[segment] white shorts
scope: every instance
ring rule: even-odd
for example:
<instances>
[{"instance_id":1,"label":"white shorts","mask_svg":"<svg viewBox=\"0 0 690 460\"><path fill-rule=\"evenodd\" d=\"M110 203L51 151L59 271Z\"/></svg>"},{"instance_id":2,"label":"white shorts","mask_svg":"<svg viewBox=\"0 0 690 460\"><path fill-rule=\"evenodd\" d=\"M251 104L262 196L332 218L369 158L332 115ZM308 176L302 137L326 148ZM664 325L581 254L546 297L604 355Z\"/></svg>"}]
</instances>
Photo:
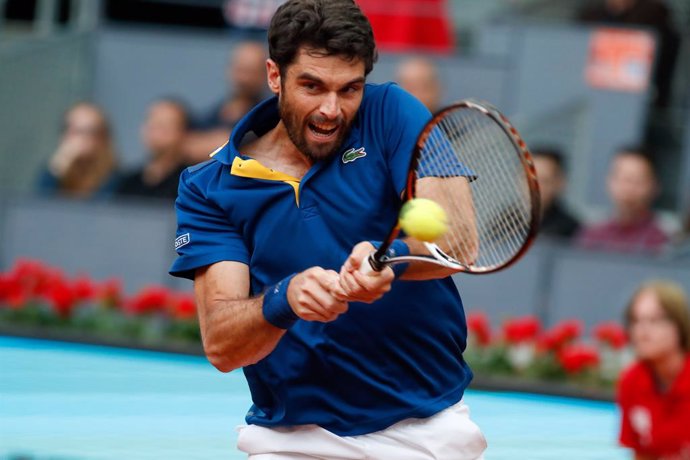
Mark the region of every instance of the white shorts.
<instances>
[{"instance_id":1,"label":"white shorts","mask_svg":"<svg viewBox=\"0 0 690 460\"><path fill-rule=\"evenodd\" d=\"M422 460L430 459L447 460L483 460L482 455L487 446L485 439L479 428L470 418L469 408L462 401L426 419L406 419L380 431L363 435L340 437L316 425L270 428L253 425L239 426L238 449L248 454L248 460L304 460L308 459L347 460Z\"/></svg>"}]
</instances>

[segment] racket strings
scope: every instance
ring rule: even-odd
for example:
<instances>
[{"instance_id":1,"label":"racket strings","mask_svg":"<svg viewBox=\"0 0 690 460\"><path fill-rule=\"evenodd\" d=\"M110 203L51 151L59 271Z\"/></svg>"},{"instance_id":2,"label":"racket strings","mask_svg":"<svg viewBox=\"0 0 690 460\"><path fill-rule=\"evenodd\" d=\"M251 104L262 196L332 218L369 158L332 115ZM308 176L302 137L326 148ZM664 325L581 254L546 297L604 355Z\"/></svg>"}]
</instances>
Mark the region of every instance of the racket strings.
<instances>
[{"instance_id":1,"label":"racket strings","mask_svg":"<svg viewBox=\"0 0 690 460\"><path fill-rule=\"evenodd\" d=\"M504 128L496 121L478 109L464 107L449 112L437 123L429 134L421 150L417 170L417 196L434 199L444 206L449 218L449 231L437 244L449 255L464 263L468 253L474 253L472 265L480 269L499 266L511 260L521 249L531 233L532 207L530 188L518 150ZM460 177L470 178L471 182L471 202L458 192L457 181ZM473 241L475 233L479 244Z\"/></svg>"},{"instance_id":2,"label":"racket strings","mask_svg":"<svg viewBox=\"0 0 690 460\"><path fill-rule=\"evenodd\" d=\"M461 226L464 222L457 222L457 213L461 217L463 213L471 212L471 209L467 209L467 204L460 203L459 197L454 189L453 184L444 184L437 181L434 186L421 188L430 196L425 196L443 204L450 219L450 229L439 244L442 250L456 259L466 263L462 256L471 253L471 248L467 236L463 234ZM420 162L421 168L418 172L418 177L436 177L446 179L458 177L457 172L452 171L453 162L452 143L455 132L447 132L442 125L431 132L427 143L429 154Z\"/></svg>"},{"instance_id":3,"label":"racket strings","mask_svg":"<svg viewBox=\"0 0 690 460\"><path fill-rule=\"evenodd\" d=\"M529 194L526 181L522 184L516 184L515 179L523 179L522 165L512 143L500 126L491 119L477 112L465 111L466 121L469 125L465 139L469 148L465 151L476 155L467 155L467 161L485 177L483 182L479 177L473 188L473 199L477 216L478 232L483 239L480 243L489 265L503 262L519 250L529 232L529 215L527 201L516 203L510 199L526 196L519 191L523 189ZM487 264L480 259L481 266Z\"/></svg>"},{"instance_id":4,"label":"racket strings","mask_svg":"<svg viewBox=\"0 0 690 460\"><path fill-rule=\"evenodd\" d=\"M483 231L483 221L494 222L500 221L502 211L495 200L487 202L481 199L486 195L474 184L472 192L475 205L475 214L477 221L478 233L480 237L484 235L497 236L499 238L484 238L480 243L482 252L480 256L486 255L488 259L501 260L503 251L494 242L501 241L507 245L509 251L518 249L511 239L506 239L494 234L493 229L489 228L492 232ZM492 125L485 122L491 120L485 117L470 117L466 116L462 118L463 125L467 125L460 137L460 143L456 144L461 152L473 152L486 153L503 149L505 146L495 144L504 139L491 132ZM477 160L469 161L469 157L466 162L472 165L473 170L479 172L486 178L485 168L479 166ZM516 232L515 220L511 218L504 221L510 232ZM445 119L448 132L453 132L454 126ZM488 218L482 220L482 213L476 208L481 206L480 210L485 211ZM484 257L480 257L475 264L484 265ZM493 167L501 167L501 164L497 164ZM467 115L472 112L467 112L462 115ZM447 155L453 153L447 151Z\"/></svg>"}]
</instances>

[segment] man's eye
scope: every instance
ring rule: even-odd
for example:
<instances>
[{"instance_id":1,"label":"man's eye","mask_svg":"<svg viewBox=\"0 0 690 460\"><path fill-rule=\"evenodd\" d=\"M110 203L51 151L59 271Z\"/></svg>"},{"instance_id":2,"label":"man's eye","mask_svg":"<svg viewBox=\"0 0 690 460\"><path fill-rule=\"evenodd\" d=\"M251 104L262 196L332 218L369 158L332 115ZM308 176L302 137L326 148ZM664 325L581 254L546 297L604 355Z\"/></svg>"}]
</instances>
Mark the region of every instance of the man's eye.
<instances>
[{"instance_id":1,"label":"man's eye","mask_svg":"<svg viewBox=\"0 0 690 460\"><path fill-rule=\"evenodd\" d=\"M357 86L347 86L343 91L344 94L355 94L361 90L361 87Z\"/></svg>"}]
</instances>

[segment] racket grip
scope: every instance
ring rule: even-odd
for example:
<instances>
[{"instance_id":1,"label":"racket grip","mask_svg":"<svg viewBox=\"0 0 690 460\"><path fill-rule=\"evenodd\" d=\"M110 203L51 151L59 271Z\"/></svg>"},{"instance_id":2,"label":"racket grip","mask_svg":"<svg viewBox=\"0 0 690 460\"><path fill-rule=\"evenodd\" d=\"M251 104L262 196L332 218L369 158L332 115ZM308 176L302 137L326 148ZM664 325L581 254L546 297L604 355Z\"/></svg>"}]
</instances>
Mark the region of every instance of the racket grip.
<instances>
[{"instance_id":1,"label":"racket grip","mask_svg":"<svg viewBox=\"0 0 690 460\"><path fill-rule=\"evenodd\" d=\"M374 253L371 253L363 258L360 264L359 270L358 271L363 274L367 275L381 270L381 268L378 269L375 267L377 264L374 258Z\"/></svg>"}]
</instances>

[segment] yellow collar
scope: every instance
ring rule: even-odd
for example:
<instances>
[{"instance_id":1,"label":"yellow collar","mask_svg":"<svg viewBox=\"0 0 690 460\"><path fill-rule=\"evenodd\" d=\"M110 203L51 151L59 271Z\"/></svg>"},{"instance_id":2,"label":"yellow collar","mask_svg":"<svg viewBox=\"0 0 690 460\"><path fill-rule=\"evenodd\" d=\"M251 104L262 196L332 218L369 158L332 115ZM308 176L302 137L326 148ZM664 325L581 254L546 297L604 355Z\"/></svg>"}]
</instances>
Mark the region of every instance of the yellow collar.
<instances>
[{"instance_id":1,"label":"yellow collar","mask_svg":"<svg viewBox=\"0 0 690 460\"><path fill-rule=\"evenodd\" d=\"M239 157L235 157L232 162L231 171L231 175L247 178L283 182L293 187L295 194L295 201L299 207L299 188L300 180L292 176L266 167L258 161L254 159L250 159L244 160Z\"/></svg>"}]
</instances>

